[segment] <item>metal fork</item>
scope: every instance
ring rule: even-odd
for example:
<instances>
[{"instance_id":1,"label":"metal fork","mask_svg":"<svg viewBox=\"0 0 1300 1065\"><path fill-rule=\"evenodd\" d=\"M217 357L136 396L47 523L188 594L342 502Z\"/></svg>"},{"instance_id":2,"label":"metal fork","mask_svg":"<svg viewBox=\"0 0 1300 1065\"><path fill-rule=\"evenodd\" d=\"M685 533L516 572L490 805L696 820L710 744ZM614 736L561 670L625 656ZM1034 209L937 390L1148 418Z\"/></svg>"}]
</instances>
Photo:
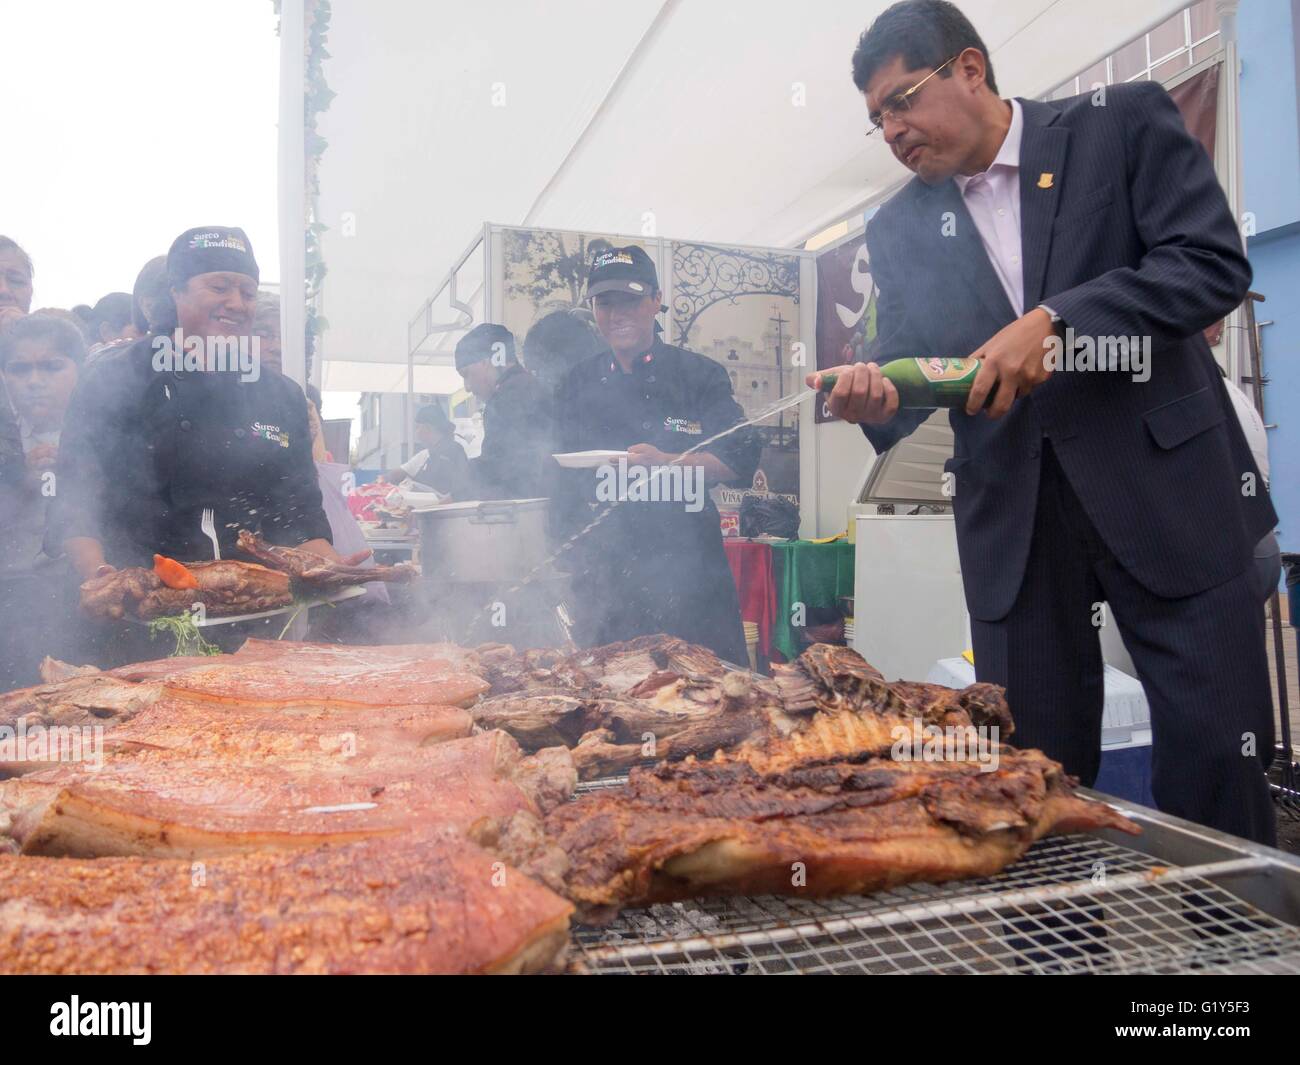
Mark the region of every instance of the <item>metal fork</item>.
<instances>
[{"instance_id":1,"label":"metal fork","mask_svg":"<svg viewBox=\"0 0 1300 1065\"><path fill-rule=\"evenodd\" d=\"M212 542L214 553L214 559L219 561L221 557L219 543L216 532L214 509L206 508L202 511L201 520L201 530Z\"/></svg>"}]
</instances>

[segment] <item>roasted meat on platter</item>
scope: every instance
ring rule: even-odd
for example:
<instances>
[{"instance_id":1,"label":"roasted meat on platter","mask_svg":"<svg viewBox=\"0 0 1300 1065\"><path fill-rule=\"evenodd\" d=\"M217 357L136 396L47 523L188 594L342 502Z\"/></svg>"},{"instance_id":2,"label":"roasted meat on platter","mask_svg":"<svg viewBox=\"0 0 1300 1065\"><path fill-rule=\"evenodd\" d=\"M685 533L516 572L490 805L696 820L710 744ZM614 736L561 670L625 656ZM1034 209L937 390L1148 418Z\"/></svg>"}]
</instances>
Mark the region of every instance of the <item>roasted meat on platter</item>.
<instances>
[{"instance_id":1,"label":"roasted meat on platter","mask_svg":"<svg viewBox=\"0 0 1300 1065\"><path fill-rule=\"evenodd\" d=\"M1034 841L1050 833L1107 828L1136 833L1138 827L1108 806L1078 798L1062 768L1039 752L1001 748L998 768L991 772L970 761L900 761L868 755L805 759L778 739L760 752L720 753L713 758L632 770L627 787L588 794L551 812L545 820L546 836L568 856L564 892L578 905L582 920L599 924L623 908L704 896L771 894L814 897L866 893L914 881L937 882L991 875L1020 858Z\"/></svg>"},{"instance_id":2,"label":"roasted meat on platter","mask_svg":"<svg viewBox=\"0 0 1300 1065\"><path fill-rule=\"evenodd\" d=\"M307 851L269 851L220 857L203 863L134 857L87 860L0 856L0 974L141 974L524 973L559 967L567 944L570 903L464 839L431 834L398 839L377 839Z\"/></svg>"},{"instance_id":3,"label":"roasted meat on platter","mask_svg":"<svg viewBox=\"0 0 1300 1065\"><path fill-rule=\"evenodd\" d=\"M131 567L90 579L80 586L81 606L84 613L93 618L114 620L129 616L145 620L187 612L195 602L201 602L212 616L227 616L276 609L293 603L289 575L259 565L231 560L189 563L184 567L194 578L197 587L168 587L153 568Z\"/></svg>"},{"instance_id":4,"label":"roasted meat on platter","mask_svg":"<svg viewBox=\"0 0 1300 1065\"><path fill-rule=\"evenodd\" d=\"M406 582L416 579L420 570L409 562L393 566L365 566L327 559L306 550L269 545L260 535L242 529L238 539L239 548L258 562L253 563L236 560L186 562L155 556L154 568L130 567L91 579L81 584L81 608L88 617L114 621L129 616L145 620L181 614L200 601L209 615L220 617L277 609L292 604L295 590L319 593L377 581Z\"/></svg>"},{"instance_id":5,"label":"roasted meat on platter","mask_svg":"<svg viewBox=\"0 0 1300 1065\"><path fill-rule=\"evenodd\" d=\"M261 535L242 529L238 537L238 546L240 550L271 568L288 574L296 584L319 590L343 588L378 581L397 583L408 582L419 578L419 568L410 562L393 565L377 565L368 567L325 558L310 551L268 544Z\"/></svg>"}]
</instances>

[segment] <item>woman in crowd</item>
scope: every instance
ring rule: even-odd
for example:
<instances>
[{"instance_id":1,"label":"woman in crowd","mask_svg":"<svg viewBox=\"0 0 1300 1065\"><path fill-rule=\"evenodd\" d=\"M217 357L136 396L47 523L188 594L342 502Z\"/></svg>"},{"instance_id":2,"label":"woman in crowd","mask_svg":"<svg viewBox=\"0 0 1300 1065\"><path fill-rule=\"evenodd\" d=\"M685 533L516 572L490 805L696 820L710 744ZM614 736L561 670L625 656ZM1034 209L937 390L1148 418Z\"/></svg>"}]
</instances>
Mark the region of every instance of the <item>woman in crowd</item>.
<instances>
[{"instance_id":1,"label":"woman in crowd","mask_svg":"<svg viewBox=\"0 0 1300 1065\"><path fill-rule=\"evenodd\" d=\"M37 683L39 663L44 655L62 652L63 619L69 587L66 567L42 551L47 505L57 486L54 473L65 414L85 356L84 340L78 328L63 315L42 311L16 320L0 337L0 380L16 418L24 461L21 476L0 483L0 616L5 618L0 646L0 691Z\"/></svg>"},{"instance_id":2,"label":"woman in crowd","mask_svg":"<svg viewBox=\"0 0 1300 1065\"><path fill-rule=\"evenodd\" d=\"M123 292L112 292L102 297L94 306L92 314L93 339L89 354L93 354L138 338L141 334L137 333L133 324L133 302L131 294Z\"/></svg>"},{"instance_id":3,"label":"woman in crowd","mask_svg":"<svg viewBox=\"0 0 1300 1065\"><path fill-rule=\"evenodd\" d=\"M160 255L149 260L141 269L134 283L132 295L132 322L138 337L152 332L157 334L169 332L175 327L175 306L171 298L167 278L167 257Z\"/></svg>"}]
</instances>

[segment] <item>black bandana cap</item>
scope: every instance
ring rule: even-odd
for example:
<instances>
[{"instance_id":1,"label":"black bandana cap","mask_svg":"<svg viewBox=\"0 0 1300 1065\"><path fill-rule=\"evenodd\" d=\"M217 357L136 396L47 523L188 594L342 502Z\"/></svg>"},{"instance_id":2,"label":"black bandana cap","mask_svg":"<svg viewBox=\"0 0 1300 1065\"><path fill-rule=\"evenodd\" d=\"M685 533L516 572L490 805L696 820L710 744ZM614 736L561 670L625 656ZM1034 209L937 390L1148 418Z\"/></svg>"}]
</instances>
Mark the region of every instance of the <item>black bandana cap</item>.
<instances>
[{"instance_id":1,"label":"black bandana cap","mask_svg":"<svg viewBox=\"0 0 1300 1065\"><path fill-rule=\"evenodd\" d=\"M194 228L184 232L173 242L167 256L167 277L172 288L181 289L193 276L214 272L230 272L243 274L258 281L260 274L249 239L241 228L208 226Z\"/></svg>"}]
</instances>

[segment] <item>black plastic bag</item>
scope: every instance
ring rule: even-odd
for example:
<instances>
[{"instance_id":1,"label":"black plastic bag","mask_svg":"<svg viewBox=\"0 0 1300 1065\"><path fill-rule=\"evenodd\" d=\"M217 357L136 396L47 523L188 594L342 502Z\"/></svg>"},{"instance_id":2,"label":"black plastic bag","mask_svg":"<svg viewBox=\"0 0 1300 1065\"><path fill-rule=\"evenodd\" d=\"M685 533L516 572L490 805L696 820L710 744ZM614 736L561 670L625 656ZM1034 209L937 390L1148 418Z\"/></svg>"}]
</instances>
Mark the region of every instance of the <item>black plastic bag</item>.
<instances>
[{"instance_id":1,"label":"black plastic bag","mask_svg":"<svg viewBox=\"0 0 1300 1065\"><path fill-rule=\"evenodd\" d=\"M798 538L799 516L797 507L787 500L773 496L765 498L757 496L746 496L741 503L739 524L741 537L770 536L791 540Z\"/></svg>"}]
</instances>

